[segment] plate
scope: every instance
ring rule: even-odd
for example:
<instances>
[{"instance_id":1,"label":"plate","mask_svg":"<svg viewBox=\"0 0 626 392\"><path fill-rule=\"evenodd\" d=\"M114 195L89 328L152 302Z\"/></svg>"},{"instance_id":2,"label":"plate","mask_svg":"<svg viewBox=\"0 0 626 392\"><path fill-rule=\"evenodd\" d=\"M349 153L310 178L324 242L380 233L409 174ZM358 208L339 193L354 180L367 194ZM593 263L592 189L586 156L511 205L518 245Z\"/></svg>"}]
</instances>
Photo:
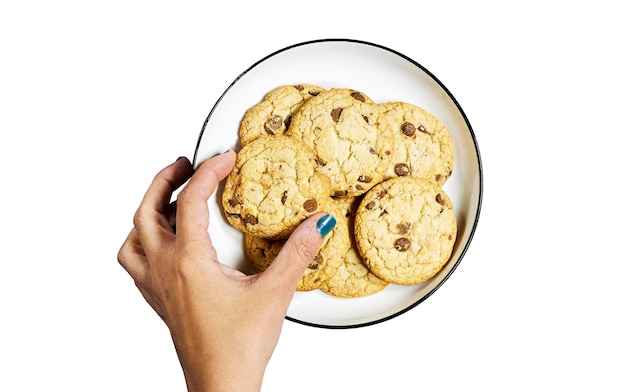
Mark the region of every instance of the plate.
<instances>
[{"instance_id":1,"label":"plate","mask_svg":"<svg viewBox=\"0 0 626 392\"><path fill-rule=\"evenodd\" d=\"M450 259L438 274L426 282L413 286L390 285L382 291L370 296L352 299L334 297L319 290L308 292L296 292L287 313L288 320L310 326L324 328L355 328L376 324L398 316L416 307L436 291L450 276L459 264L467 251L476 228L481 207L483 174L478 144L469 122L460 105L446 87L430 72L414 60L392 49L373 43L347 39L326 39L299 43L274 52L254 64L237 77L216 102L203 124L194 155L194 166L211 157L229 149L239 150L238 133L239 124L245 111L262 100L266 93L281 85L307 83L327 88L344 87L362 91L376 102L403 101L420 106L438 117L451 133L455 155L453 174L443 187L453 203L458 226L457 240ZM227 223L220 204L222 188L218 189L208 202L211 219L209 231L221 262L248 273L253 273L246 260L242 234Z\"/></svg>"}]
</instances>

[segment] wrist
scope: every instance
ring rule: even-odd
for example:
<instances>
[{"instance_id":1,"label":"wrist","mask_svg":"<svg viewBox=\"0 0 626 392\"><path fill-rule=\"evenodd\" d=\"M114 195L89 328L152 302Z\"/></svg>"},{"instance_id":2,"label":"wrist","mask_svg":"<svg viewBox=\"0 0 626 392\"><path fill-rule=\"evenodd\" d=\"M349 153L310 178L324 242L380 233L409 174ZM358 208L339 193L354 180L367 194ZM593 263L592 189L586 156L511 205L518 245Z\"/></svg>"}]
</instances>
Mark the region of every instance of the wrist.
<instances>
[{"instance_id":1,"label":"wrist","mask_svg":"<svg viewBox=\"0 0 626 392\"><path fill-rule=\"evenodd\" d=\"M230 392L234 391L243 392L256 392L260 391L265 369L265 366L254 366L255 361L248 360L237 355L233 355L234 348L227 351L228 355L216 355L212 356L194 355L182 355L179 352L179 358L187 386L188 392Z\"/></svg>"},{"instance_id":2,"label":"wrist","mask_svg":"<svg viewBox=\"0 0 626 392\"><path fill-rule=\"evenodd\" d=\"M242 368L233 368L229 369L210 367L204 369L198 369L191 371L184 369L185 379L187 386L188 392L230 392L234 391L243 392L259 392L261 388L263 373L259 375Z\"/></svg>"}]
</instances>

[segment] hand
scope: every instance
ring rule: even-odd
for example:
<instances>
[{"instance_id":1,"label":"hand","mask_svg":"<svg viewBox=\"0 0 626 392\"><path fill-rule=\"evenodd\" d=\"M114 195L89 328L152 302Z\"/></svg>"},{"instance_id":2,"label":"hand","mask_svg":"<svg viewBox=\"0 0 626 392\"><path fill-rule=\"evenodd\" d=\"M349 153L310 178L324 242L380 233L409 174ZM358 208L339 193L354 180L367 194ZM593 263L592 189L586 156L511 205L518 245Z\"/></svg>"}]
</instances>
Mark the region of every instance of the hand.
<instances>
[{"instance_id":1,"label":"hand","mask_svg":"<svg viewBox=\"0 0 626 392\"><path fill-rule=\"evenodd\" d=\"M219 262L208 232L209 218L207 201L218 185L233 168L236 154L230 151L206 161L193 174L192 166L186 158L180 159L164 169L155 177L134 217L134 227L118 253L119 262L131 276L142 295L168 326L183 370L189 391L220 390L238 391L259 390L265 369L277 343L288 307L300 278L322 244L323 236L334 227L334 217L320 212L303 222L291 236L267 270L259 274L248 276ZM173 192L188 180L187 184L179 193L177 201L170 203Z\"/></svg>"}]
</instances>

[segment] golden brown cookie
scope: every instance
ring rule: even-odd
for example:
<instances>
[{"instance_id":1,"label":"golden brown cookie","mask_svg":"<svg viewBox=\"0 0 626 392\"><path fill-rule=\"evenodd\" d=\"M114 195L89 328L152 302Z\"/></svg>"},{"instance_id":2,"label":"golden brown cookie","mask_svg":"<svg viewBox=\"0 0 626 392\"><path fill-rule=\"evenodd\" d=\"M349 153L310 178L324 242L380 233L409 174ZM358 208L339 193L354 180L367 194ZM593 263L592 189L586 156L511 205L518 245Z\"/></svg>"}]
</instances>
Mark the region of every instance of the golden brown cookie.
<instances>
[{"instance_id":1,"label":"golden brown cookie","mask_svg":"<svg viewBox=\"0 0 626 392\"><path fill-rule=\"evenodd\" d=\"M270 138L260 138L243 147L238 154L233 171L227 176L222 197L222 205L227 219L231 225L243 232L258 237L273 239L286 238L306 218L324 209L325 203L329 200L330 184L326 176L317 172L317 163L315 155L306 145L299 141L285 136L279 136Z\"/></svg>"},{"instance_id":2,"label":"golden brown cookie","mask_svg":"<svg viewBox=\"0 0 626 392\"><path fill-rule=\"evenodd\" d=\"M365 265L356 247L354 240L354 218L358 206L361 200L361 197L344 197L346 198L336 199L335 203L339 206L348 222L349 234L349 248L345 255L341 264L333 276L322 283L321 289L325 292L334 296L348 298L353 298L371 295L381 291L389 284L382 280L372 273Z\"/></svg>"},{"instance_id":3,"label":"golden brown cookie","mask_svg":"<svg viewBox=\"0 0 626 392\"><path fill-rule=\"evenodd\" d=\"M261 136L267 135L271 136L284 134L289 125L292 116L305 101L325 90L324 88L310 84L300 84L296 85L286 85L278 87L267 94L261 102L246 111L240 125L239 132L239 136L242 146Z\"/></svg>"},{"instance_id":4,"label":"golden brown cookie","mask_svg":"<svg viewBox=\"0 0 626 392\"><path fill-rule=\"evenodd\" d=\"M305 102L293 116L287 135L302 141L314 150L319 166L317 170L331 178L332 196L356 196L364 193L377 183L381 181L388 168L393 150L393 135L386 121L386 117L372 100L364 94L356 90L341 88L335 88L323 92Z\"/></svg>"},{"instance_id":5,"label":"golden brown cookie","mask_svg":"<svg viewBox=\"0 0 626 392\"><path fill-rule=\"evenodd\" d=\"M406 102L388 102L380 105L386 116L394 137L394 150L391 162L386 172L385 179L401 176L412 176L425 178L443 185L452 173L454 159L454 155L451 137L446 127L436 116L417 106Z\"/></svg>"},{"instance_id":6,"label":"golden brown cookie","mask_svg":"<svg viewBox=\"0 0 626 392\"><path fill-rule=\"evenodd\" d=\"M244 237L245 250L249 260L257 272L264 272L278 254L286 241L286 239L280 240L270 240L245 234ZM320 272L323 265L322 261L317 255L305 270L303 275L296 288L296 291L310 291L319 288L321 281Z\"/></svg>"},{"instance_id":7,"label":"golden brown cookie","mask_svg":"<svg viewBox=\"0 0 626 392\"><path fill-rule=\"evenodd\" d=\"M296 289L298 291L310 291L319 288L335 274L342 264L349 247L348 221L341 210L335 205L329 205L326 210L334 216L336 220L336 224L332 231L325 237L323 243L314 259L306 269ZM281 250L286 240L271 240L245 235L245 244L246 252L251 263L258 272L264 271L271 263Z\"/></svg>"},{"instance_id":8,"label":"golden brown cookie","mask_svg":"<svg viewBox=\"0 0 626 392\"><path fill-rule=\"evenodd\" d=\"M444 191L434 182L422 178L405 176L393 178L383 182L372 188L364 197L357 210L355 221L355 241L365 263L372 272L385 281L401 285L411 285L420 283L429 279L437 273L449 259L456 239L457 226L451 201Z\"/></svg>"}]
</instances>

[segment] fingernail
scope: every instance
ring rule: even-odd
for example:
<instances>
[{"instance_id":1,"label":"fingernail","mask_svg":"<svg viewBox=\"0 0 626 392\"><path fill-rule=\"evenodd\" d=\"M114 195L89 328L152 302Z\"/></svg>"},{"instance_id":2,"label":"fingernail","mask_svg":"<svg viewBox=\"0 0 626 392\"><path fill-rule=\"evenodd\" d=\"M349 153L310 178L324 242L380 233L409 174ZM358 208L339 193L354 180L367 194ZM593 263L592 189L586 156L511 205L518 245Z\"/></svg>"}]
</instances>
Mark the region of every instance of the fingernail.
<instances>
[{"instance_id":1,"label":"fingernail","mask_svg":"<svg viewBox=\"0 0 626 392\"><path fill-rule=\"evenodd\" d=\"M324 237L334 228L336 224L336 220L332 215L328 214L325 215L318 220L316 227L321 236Z\"/></svg>"},{"instance_id":2,"label":"fingernail","mask_svg":"<svg viewBox=\"0 0 626 392\"><path fill-rule=\"evenodd\" d=\"M180 160L186 158L183 156L181 156L177 158L176 161L176 162Z\"/></svg>"},{"instance_id":3,"label":"fingernail","mask_svg":"<svg viewBox=\"0 0 626 392\"><path fill-rule=\"evenodd\" d=\"M231 150L229 149L225 151L221 154L223 155L226 154Z\"/></svg>"}]
</instances>

